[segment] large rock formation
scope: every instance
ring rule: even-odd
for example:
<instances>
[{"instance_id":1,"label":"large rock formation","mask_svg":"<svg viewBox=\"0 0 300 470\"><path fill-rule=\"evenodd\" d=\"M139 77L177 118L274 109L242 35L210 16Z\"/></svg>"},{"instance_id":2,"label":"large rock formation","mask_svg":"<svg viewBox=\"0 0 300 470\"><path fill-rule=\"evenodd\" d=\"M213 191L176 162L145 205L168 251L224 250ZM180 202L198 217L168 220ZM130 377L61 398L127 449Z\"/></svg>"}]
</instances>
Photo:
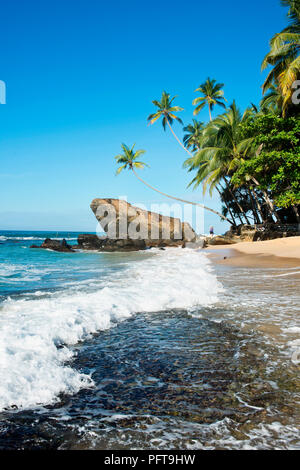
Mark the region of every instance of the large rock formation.
<instances>
[{"instance_id":1,"label":"large rock formation","mask_svg":"<svg viewBox=\"0 0 300 470\"><path fill-rule=\"evenodd\" d=\"M106 236L102 237L94 234L83 234L78 236L78 244L71 246L67 244L66 240L61 241L46 239L41 246L33 245L30 248L43 248L63 252L73 252L77 249L92 250L107 252L120 251L122 252L144 250L151 247L156 247L161 248L169 246L173 247L183 246L187 243L196 241L196 235L194 231L188 223L182 223L179 218L168 217L154 212L150 212L137 207L133 206L125 201L116 199L94 199L91 204L91 208L104 231L106 232Z\"/></svg>"},{"instance_id":2,"label":"large rock formation","mask_svg":"<svg viewBox=\"0 0 300 470\"><path fill-rule=\"evenodd\" d=\"M106 233L109 240L115 240L115 246L118 240L122 246L121 239L126 247L125 242L130 245L135 246L138 240L145 242L146 247L180 246L184 246L186 242L193 242L196 238L196 234L190 225L186 222L182 223L179 218L169 217L153 212L147 211L132 205L123 200L113 199L94 199L91 204L91 208L101 226ZM105 244L114 245L111 241Z\"/></svg>"}]
</instances>

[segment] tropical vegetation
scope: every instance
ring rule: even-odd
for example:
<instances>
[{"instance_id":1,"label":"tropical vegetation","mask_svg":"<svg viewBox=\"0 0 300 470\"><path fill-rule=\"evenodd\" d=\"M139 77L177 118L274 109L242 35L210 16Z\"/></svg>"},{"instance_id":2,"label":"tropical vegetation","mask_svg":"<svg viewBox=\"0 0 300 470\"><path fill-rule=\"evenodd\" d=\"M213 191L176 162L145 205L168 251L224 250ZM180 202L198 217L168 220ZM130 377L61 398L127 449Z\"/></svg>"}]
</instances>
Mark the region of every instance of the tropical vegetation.
<instances>
[{"instance_id":1,"label":"tropical vegetation","mask_svg":"<svg viewBox=\"0 0 300 470\"><path fill-rule=\"evenodd\" d=\"M270 42L270 50L262 62L262 69L269 68L263 87L263 96L259 105L251 103L243 113L234 100L229 106L224 96L223 85L210 77L195 90L201 95L193 100L195 116L207 105L209 117L207 124L194 119L184 126L177 114L184 109L173 104L175 98L164 90L160 100L152 101L157 110L147 118L150 125L161 119L164 131L168 127L180 145L188 155L182 166L193 175L189 185L196 189L201 185L204 195L208 190L211 195L216 191L222 204L222 214L199 203L195 203L169 195L158 190L141 179L136 171L147 166L138 158L146 152L122 145L123 153L115 158L119 166L118 173L127 168L131 170L139 180L152 189L167 197L186 203L199 205L213 212L234 226L243 224L294 223L300 224L300 117L299 112L300 100L296 100L300 87L300 0L281 0L282 5L287 7L288 25L284 30L274 35ZM183 126L183 140L179 139L173 128L174 121ZM223 108L223 113L214 117L213 112L216 106Z\"/></svg>"},{"instance_id":2,"label":"tropical vegetation","mask_svg":"<svg viewBox=\"0 0 300 470\"><path fill-rule=\"evenodd\" d=\"M289 25L282 31L274 35L270 42L270 50L264 59L262 65L262 69L266 69L270 64L272 67L263 85L263 91L265 92L274 86L278 88L279 93L282 98L282 114L285 116L292 104L292 98L294 90L294 84L300 77L300 0L281 0L282 5L289 8L288 13Z\"/></svg>"}]
</instances>

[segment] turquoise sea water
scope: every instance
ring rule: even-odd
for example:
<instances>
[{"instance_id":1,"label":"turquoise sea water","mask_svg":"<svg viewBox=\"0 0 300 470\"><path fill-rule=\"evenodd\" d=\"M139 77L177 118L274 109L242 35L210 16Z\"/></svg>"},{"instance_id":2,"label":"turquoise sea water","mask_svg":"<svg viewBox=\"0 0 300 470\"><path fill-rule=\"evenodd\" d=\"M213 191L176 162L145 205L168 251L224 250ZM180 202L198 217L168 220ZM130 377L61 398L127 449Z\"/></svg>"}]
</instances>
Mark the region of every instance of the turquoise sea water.
<instances>
[{"instance_id":1,"label":"turquoise sea water","mask_svg":"<svg viewBox=\"0 0 300 470\"><path fill-rule=\"evenodd\" d=\"M234 269L213 266L204 252L179 248L131 253L106 253L88 252L64 253L29 248L33 244L40 244L47 237L67 240L71 245L76 243L78 232L15 232L1 231L0 236L0 448L19 449L65 448L156 449L299 448L299 369L290 359L297 345L300 330L298 320L300 300L296 284L296 270L258 270ZM276 338L263 334L270 326L277 327Z\"/></svg>"},{"instance_id":2,"label":"turquoise sea water","mask_svg":"<svg viewBox=\"0 0 300 470\"><path fill-rule=\"evenodd\" d=\"M74 257L70 257L69 254L50 252L46 250L33 250L29 247L34 244L39 245L47 238L51 238L61 240L65 238L69 244L77 244L78 232L30 232L0 231L0 262L1 266L0 291L0 295L16 295L40 289L47 290L63 287L65 282L88 279L90 276L90 271L91 267L97 269L97 264L93 263L93 258L84 254ZM86 260L81 263L82 257Z\"/></svg>"}]
</instances>

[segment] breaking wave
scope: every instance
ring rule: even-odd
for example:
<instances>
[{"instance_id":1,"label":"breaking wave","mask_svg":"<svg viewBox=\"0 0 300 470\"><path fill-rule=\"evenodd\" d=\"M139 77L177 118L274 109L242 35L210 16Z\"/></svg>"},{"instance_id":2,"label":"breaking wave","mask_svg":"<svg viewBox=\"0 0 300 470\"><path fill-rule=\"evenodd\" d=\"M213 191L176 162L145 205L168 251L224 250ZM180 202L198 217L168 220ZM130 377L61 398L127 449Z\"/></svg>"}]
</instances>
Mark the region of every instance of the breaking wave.
<instances>
[{"instance_id":1,"label":"breaking wave","mask_svg":"<svg viewBox=\"0 0 300 470\"><path fill-rule=\"evenodd\" d=\"M91 292L74 291L74 287L61 293L55 292L43 298L9 299L5 300L0 308L0 409L19 408L31 408L40 405L55 403L61 393L73 394L84 388L93 386L92 377L72 368L73 346L95 333L109 328L139 312L154 312L177 308L191 310L195 308L209 306L217 302L219 293L223 290L214 273L210 262L204 254L193 250L175 248L156 252L148 258L133 261L123 270L114 270L109 279L101 278L97 289Z\"/></svg>"}]
</instances>

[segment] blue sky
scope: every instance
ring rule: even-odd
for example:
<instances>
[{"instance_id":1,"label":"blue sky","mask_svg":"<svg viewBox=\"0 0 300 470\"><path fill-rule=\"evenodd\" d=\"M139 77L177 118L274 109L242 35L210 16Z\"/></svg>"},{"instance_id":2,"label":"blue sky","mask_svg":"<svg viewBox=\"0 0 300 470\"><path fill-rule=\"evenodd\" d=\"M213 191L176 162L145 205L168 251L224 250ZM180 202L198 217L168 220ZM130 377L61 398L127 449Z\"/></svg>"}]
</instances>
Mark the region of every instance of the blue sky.
<instances>
[{"instance_id":1,"label":"blue sky","mask_svg":"<svg viewBox=\"0 0 300 470\"><path fill-rule=\"evenodd\" d=\"M227 1L180 1L174 0L143 2L139 1L65 0L13 0L2 3L0 80L4 80L7 87L7 104L0 106L0 229L95 230L95 220L88 206L94 197L112 197L127 196L129 202L146 204L168 201L144 186L129 173L116 177L114 157L119 151L121 142L147 150L145 159L151 168L143 171L142 178L169 194L205 203L213 208L220 209L217 196L203 198L201 189L194 192L186 187L192 176L181 168L186 156L169 131L164 132L160 123L147 127L146 117L154 110L151 100L160 98L163 89L178 97L175 102L184 108L181 117L186 125L192 120L194 90L209 76L225 84L225 96L230 103L234 98L243 110L250 102L260 101L263 75L260 71L261 62L268 49L268 39L286 25L286 11L277 0ZM224 232L228 227L216 217L205 213L205 229L213 223L217 232ZM198 118L203 121L208 119L208 110L203 110ZM182 128L175 123L174 130L182 137Z\"/></svg>"}]
</instances>

